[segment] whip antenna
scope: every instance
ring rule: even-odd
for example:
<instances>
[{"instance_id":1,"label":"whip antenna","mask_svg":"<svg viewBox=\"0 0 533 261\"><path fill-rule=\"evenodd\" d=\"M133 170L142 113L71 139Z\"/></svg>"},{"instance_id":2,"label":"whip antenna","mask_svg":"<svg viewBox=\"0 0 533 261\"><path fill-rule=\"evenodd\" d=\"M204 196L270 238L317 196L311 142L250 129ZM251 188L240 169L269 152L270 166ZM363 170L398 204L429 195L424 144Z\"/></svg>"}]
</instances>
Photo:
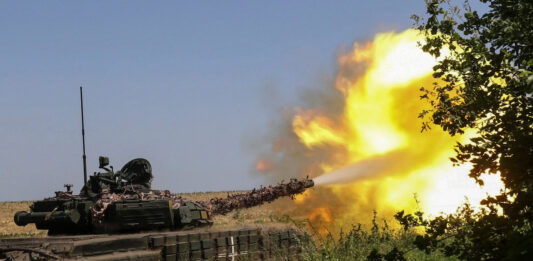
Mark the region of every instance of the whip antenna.
<instances>
[{"instance_id":1,"label":"whip antenna","mask_svg":"<svg viewBox=\"0 0 533 261\"><path fill-rule=\"evenodd\" d=\"M82 157L83 161L84 179L84 185L88 184L87 183L87 169L86 162L85 143L85 139L84 122L84 118L83 101L83 97L82 86L80 86L80 93L81 111L81 115L82 131L82 135L83 153Z\"/></svg>"}]
</instances>

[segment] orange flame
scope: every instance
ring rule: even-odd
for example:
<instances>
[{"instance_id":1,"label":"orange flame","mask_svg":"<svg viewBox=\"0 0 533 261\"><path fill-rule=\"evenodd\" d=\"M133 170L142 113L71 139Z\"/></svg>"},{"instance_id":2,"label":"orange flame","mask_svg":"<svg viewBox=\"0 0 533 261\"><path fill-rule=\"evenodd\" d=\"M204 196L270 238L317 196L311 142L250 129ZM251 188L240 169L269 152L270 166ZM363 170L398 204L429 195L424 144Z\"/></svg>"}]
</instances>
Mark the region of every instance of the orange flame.
<instances>
[{"instance_id":1,"label":"orange flame","mask_svg":"<svg viewBox=\"0 0 533 261\"><path fill-rule=\"evenodd\" d=\"M338 133L334 128L334 124L333 121L323 115L319 111L313 110L304 110L298 109L298 114L294 116L292 123L294 132L298 135L304 144L309 147L313 147L314 145L332 143L337 144L343 141L342 137Z\"/></svg>"},{"instance_id":2,"label":"orange flame","mask_svg":"<svg viewBox=\"0 0 533 261\"><path fill-rule=\"evenodd\" d=\"M330 224L332 222L332 218L329 209L324 207L320 207L312 210L308 217L309 221L310 221L312 226L314 225L317 230L316 232L317 232L322 236L326 235L328 232L327 228Z\"/></svg>"},{"instance_id":3,"label":"orange flame","mask_svg":"<svg viewBox=\"0 0 533 261\"><path fill-rule=\"evenodd\" d=\"M269 170L272 168L272 164L269 162L263 159L260 159L256 164L256 170L260 171L264 171Z\"/></svg>"},{"instance_id":4,"label":"orange flame","mask_svg":"<svg viewBox=\"0 0 533 261\"><path fill-rule=\"evenodd\" d=\"M312 220L316 220L318 219L324 222L328 223L332 221L329 211L327 208L317 208L313 210L313 211L309 216L310 219Z\"/></svg>"}]
</instances>

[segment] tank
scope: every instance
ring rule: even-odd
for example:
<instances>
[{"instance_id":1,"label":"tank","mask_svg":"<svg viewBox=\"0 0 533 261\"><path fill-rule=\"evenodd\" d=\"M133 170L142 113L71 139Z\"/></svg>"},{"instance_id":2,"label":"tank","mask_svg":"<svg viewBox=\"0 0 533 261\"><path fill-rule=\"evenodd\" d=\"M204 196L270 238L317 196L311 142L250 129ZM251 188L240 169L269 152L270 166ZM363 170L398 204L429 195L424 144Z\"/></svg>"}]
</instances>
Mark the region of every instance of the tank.
<instances>
[{"instance_id":1,"label":"tank","mask_svg":"<svg viewBox=\"0 0 533 261\"><path fill-rule=\"evenodd\" d=\"M72 185L66 184L66 191L55 191L55 196L34 202L30 207L30 211L20 211L15 214L14 220L17 225L22 226L33 223L37 229L48 230L48 235L83 234L97 234L128 233L144 231L165 230L182 230L213 225L213 215L224 215L236 209L249 208L284 197L293 197L309 188L314 186L313 180L307 178L302 180L292 179L287 183L255 189L247 193L230 195L226 198L214 198L208 201L191 201L171 193L167 190L152 190L151 185L153 178L151 165L148 160L140 158L134 159L125 164L120 170L116 171L109 164L109 159L105 157L99 157L99 167L102 171L96 172L88 179L78 195L73 194Z\"/></svg>"},{"instance_id":2,"label":"tank","mask_svg":"<svg viewBox=\"0 0 533 261\"><path fill-rule=\"evenodd\" d=\"M108 157L99 156L99 165L100 171L87 178L87 166L86 162L82 86L80 91L83 155L83 186L79 194L73 193L71 184L65 184L65 191L56 191L54 196L37 201L32 204L29 211L19 211L14 216L14 221L19 227L34 223L37 229L48 230L49 237L17 238L0 238L0 260L160 260L164 261L191 260L299 260L301 251L300 243L304 235L290 227L246 227L225 229L209 228L213 223L213 216L224 215L236 209L249 208L284 197L292 197L314 186L314 182L307 178L301 180L293 179L286 183L254 189L250 192L230 195L225 198L213 198L207 201L193 201L171 193L167 190L153 190L151 184L153 179L152 168L149 160L138 158L130 161L117 171L110 166Z\"/></svg>"}]
</instances>

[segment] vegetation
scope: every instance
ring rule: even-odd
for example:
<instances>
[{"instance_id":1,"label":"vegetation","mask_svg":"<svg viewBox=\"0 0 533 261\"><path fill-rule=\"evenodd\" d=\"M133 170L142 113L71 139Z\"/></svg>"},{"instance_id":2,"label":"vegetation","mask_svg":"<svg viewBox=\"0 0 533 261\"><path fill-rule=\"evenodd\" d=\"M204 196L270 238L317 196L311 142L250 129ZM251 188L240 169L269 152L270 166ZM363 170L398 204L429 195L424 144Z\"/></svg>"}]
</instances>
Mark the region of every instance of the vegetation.
<instances>
[{"instance_id":1,"label":"vegetation","mask_svg":"<svg viewBox=\"0 0 533 261\"><path fill-rule=\"evenodd\" d=\"M455 157L450 160L457 164L471 163L473 167L468 175L483 185L481 175L499 173L506 188L500 195L481 201L486 208L482 213L476 213L467 205L456 214L425 221L421 215L406 215L399 213L398 217L407 226L422 226L426 228L426 235L418 237L417 244L419 248L428 251L443 249L446 254L469 260L521 260L533 258L533 155L533 15L533 2L524 0L481 0L489 9L484 15L471 8L467 1L462 7L453 6L450 0L427 0L427 19L414 16L418 29L425 35L425 42L421 44L422 50L442 60L434 68L434 78L438 79L433 88L423 87L422 99L428 100L433 109L420 113L427 121L422 128L429 128L433 123L453 135L463 133L468 129L476 130L476 135L466 144L457 144ZM447 47L449 54L443 52Z\"/></svg>"},{"instance_id":2,"label":"vegetation","mask_svg":"<svg viewBox=\"0 0 533 261\"><path fill-rule=\"evenodd\" d=\"M417 248L415 244L419 232L412 226L405 229L396 229L391 226L384 220L381 226L374 211L374 217L371 223L371 229L364 229L361 224L355 225L346 233L342 232L338 237L330 234L322 236L315 233L311 236L301 238L301 245L303 246L302 257L305 260L334 260L343 261L358 260L379 261L383 260L390 261L394 260L398 261L407 260L459 260L454 257L448 257L439 251L426 252ZM311 223L311 231L313 227Z\"/></svg>"}]
</instances>

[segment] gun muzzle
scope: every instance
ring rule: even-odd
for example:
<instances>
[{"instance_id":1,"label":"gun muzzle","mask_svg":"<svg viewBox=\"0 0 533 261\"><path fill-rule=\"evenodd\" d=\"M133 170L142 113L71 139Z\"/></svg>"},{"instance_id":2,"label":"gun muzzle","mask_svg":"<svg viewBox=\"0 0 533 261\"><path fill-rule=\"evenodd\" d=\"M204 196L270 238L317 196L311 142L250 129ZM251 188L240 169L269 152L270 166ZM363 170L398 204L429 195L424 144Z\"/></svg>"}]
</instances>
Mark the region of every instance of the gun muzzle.
<instances>
[{"instance_id":1,"label":"gun muzzle","mask_svg":"<svg viewBox=\"0 0 533 261\"><path fill-rule=\"evenodd\" d=\"M310 188L314 186L314 181L312 179L308 179L304 181L304 187L306 188Z\"/></svg>"}]
</instances>

